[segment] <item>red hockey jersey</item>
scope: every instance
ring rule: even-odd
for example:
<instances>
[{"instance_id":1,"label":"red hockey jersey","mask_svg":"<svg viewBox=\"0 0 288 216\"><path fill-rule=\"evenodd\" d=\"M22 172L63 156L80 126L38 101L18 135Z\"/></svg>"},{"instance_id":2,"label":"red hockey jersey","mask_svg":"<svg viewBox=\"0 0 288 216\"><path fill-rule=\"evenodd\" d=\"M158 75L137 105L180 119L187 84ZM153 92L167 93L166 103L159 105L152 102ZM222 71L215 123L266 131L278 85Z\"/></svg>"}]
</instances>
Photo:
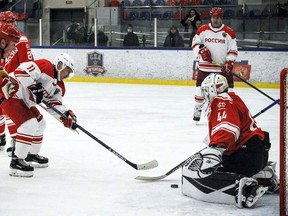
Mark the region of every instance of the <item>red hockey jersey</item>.
<instances>
[{"instance_id":1,"label":"red hockey jersey","mask_svg":"<svg viewBox=\"0 0 288 216\"><path fill-rule=\"evenodd\" d=\"M5 59L5 70L9 73L13 72L20 64L24 62L33 61L34 59L31 50L30 43L27 37L23 34L21 34L21 37L19 41L14 48Z\"/></svg>"},{"instance_id":2,"label":"red hockey jersey","mask_svg":"<svg viewBox=\"0 0 288 216\"><path fill-rule=\"evenodd\" d=\"M208 116L209 126L210 146L217 146L227 148L223 155L229 155L231 154L240 148L253 136L259 136L261 140L264 140L264 134L262 130L258 127L255 121L250 112L240 97L233 92L223 93L214 98L209 107Z\"/></svg>"}]
</instances>

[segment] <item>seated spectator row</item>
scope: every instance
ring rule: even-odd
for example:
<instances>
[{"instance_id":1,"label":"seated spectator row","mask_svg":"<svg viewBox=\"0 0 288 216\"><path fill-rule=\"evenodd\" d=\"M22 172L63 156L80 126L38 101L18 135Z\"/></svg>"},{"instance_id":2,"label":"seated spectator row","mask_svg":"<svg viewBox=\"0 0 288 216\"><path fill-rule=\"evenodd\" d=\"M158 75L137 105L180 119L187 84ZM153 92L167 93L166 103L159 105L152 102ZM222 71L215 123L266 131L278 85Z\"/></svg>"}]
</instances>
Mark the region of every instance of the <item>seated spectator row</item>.
<instances>
[{"instance_id":1,"label":"seated spectator row","mask_svg":"<svg viewBox=\"0 0 288 216\"><path fill-rule=\"evenodd\" d=\"M151 18L156 18L164 20L178 20L182 19L187 15L188 11L178 10L173 11L168 9L164 10L152 10L152 12L149 10L132 10L124 9L122 13L122 18L125 20L148 20ZM224 18L241 18L243 17L243 13L242 9L236 10L237 11L230 9L224 11ZM261 16L265 16L265 11L257 10L253 10L248 13L248 17L251 18L256 18ZM208 19L210 15L209 14L209 10L207 9L208 10L203 10L199 11L200 17L202 19Z\"/></svg>"},{"instance_id":2,"label":"seated spectator row","mask_svg":"<svg viewBox=\"0 0 288 216\"><path fill-rule=\"evenodd\" d=\"M212 4L219 5L238 5L238 0L193 0L124 0L120 3L124 6L169 6L173 6L180 5L184 6L195 5L214 5ZM116 0L113 0L114 4L115 3L114 1Z\"/></svg>"}]
</instances>

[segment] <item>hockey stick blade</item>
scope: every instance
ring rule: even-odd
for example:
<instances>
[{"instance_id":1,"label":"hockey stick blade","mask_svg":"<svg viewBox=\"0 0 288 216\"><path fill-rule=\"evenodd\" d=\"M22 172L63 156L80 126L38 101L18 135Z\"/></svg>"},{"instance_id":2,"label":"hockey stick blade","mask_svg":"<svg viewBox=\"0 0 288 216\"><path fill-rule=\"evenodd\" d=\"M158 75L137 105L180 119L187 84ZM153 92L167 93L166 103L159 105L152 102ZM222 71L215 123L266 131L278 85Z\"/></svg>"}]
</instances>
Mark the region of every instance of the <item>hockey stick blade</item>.
<instances>
[{"instance_id":1,"label":"hockey stick blade","mask_svg":"<svg viewBox=\"0 0 288 216\"><path fill-rule=\"evenodd\" d=\"M135 177L136 180L149 181L155 181L163 179L168 176L165 174L164 175L151 177L152 176L139 176Z\"/></svg>"},{"instance_id":2,"label":"hockey stick blade","mask_svg":"<svg viewBox=\"0 0 288 216\"><path fill-rule=\"evenodd\" d=\"M137 164L137 170L146 170L154 168L158 166L158 162L156 160L152 160L152 161L142 164Z\"/></svg>"},{"instance_id":3,"label":"hockey stick blade","mask_svg":"<svg viewBox=\"0 0 288 216\"><path fill-rule=\"evenodd\" d=\"M194 156L191 156L173 168L165 174L163 175L151 177L147 176L139 176L135 177L136 180L151 181L155 181L160 180L165 178L179 169L192 157Z\"/></svg>"}]
</instances>

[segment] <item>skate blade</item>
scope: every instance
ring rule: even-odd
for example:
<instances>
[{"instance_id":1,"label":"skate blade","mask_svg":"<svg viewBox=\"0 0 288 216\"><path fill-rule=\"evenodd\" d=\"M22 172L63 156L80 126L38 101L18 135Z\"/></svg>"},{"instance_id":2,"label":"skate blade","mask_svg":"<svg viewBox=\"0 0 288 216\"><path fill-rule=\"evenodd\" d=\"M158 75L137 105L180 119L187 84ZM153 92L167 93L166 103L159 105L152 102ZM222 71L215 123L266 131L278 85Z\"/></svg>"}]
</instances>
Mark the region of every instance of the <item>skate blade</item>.
<instances>
[{"instance_id":1,"label":"skate blade","mask_svg":"<svg viewBox=\"0 0 288 216\"><path fill-rule=\"evenodd\" d=\"M34 162L29 162L25 161L26 163L35 168L46 168L50 165L48 164L49 163L41 164Z\"/></svg>"},{"instance_id":2,"label":"skate blade","mask_svg":"<svg viewBox=\"0 0 288 216\"><path fill-rule=\"evenodd\" d=\"M32 177L33 175L33 171L24 171L13 169L11 169L11 171L9 175L15 177Z\"/></svg>"}]
</instances>

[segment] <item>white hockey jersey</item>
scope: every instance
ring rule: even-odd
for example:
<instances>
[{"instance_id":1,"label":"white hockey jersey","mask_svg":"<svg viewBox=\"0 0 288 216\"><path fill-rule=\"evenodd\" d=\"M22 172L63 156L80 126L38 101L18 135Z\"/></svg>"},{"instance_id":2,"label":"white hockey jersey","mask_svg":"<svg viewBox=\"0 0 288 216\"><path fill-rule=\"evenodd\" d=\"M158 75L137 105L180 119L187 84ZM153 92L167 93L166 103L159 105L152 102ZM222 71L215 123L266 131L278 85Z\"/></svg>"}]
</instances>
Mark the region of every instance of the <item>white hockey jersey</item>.
<instances>
[{"instance_id":1,"label":"white hockey jersey","mask_svg":"<svg viewBox=\"0 0 288 216\"><path fill-rule=\"evenodd\" d=\"M16 97L22 99L28 107L31 107L37 105L35 102L30 99L30 95L29 86L33 85L37 83L41 83L44 89L44 100L48 102L48 103L56 108L63 113L68 110L62 103L62 98L65 93L65 87L63 81L57 81L57 78L56 78L53 64L49 61L45 59L38 60L23 63L17 68L13 74L20 84L19 89L15 96ZM46 110L53 116L58 119L61 117L51 109Z\"/></svg>"},{"instance_id":2,"label":"white hockey jersey","mask_svg":"<svg viewBox=\"0 0 288 216\"><path fill-rule=\"evenodd\" d=\"M236 41L235 32L231 28L226 25L222 24L220 28L213 28L211 23L200 26L197 31L193 39L192 44L193 54L199 58L199 70L206 72L221 72L221 69L225 62L229 60L236 60L238 54L238 50ZM200 49L200 45L206 46L209 50L211 54L212 59L212 63L205 61L198 55Z\"/></svg>"}]
</instances>

